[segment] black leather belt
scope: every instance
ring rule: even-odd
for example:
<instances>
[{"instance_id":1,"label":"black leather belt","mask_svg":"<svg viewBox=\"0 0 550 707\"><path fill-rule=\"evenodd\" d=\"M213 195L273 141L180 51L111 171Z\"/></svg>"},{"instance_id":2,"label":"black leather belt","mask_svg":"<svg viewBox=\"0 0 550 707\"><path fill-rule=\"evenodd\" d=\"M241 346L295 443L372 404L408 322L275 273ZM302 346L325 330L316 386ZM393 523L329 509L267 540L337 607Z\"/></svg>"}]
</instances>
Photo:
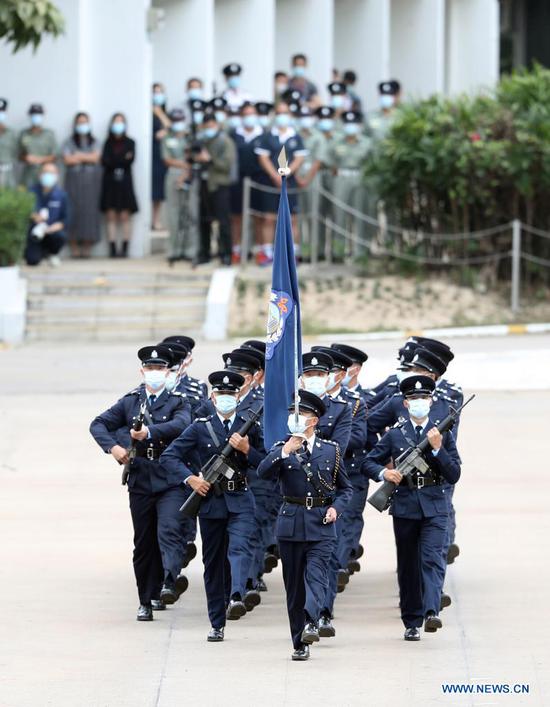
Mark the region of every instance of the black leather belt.
<instances>
[{"instance_id":1,"label":"black leather belt","mask_svg":"<svg viewBox=\"0 0 550 707\"><path fill-rule=\"evenodd\" d=\"M140 452L136 451L136 458L145 458L149 460L158 460L162 454L162 450L157 450L153 448L149 447L144 450Z\"/></svg>"},{"instance_id":2,"label":"black leather belt","mask_svg":"<svg viewBox=\"0 0 550 707\"><path fill-rule=\"evenodd\" d=\"M319 507L323 507L330 506L334 499L327 497L314 497L310 496L304 497L295 497L283 496L284 502L297 505L305 506L306 508Z\"/></svg>"},{"instance_id":3,"label":"black leather belt","mask_svg":"<svg viewBox=\"0 0 550 707\"><path fill-rule=\"evenodd\" d=\"M247 488L247 484L246 479L242 478L238 478L229 480L224 477L218 482L213 486L217 485L222 492L229 492L242 491Z\"/></svg>"},{"instance_id":4,"label":"black leather belt","mask_svg":"<svg viewBox=\"0 0 550 707\"><path fill-rule=\"evenodd\" d=\"M411 479L414 488L419 489L426 487L432 486L441 485L441 480L432 476L417 474L419 475L412 476ZM407 479L402 479L399 486L408 486Z\"/></svg>"}]
</instances>

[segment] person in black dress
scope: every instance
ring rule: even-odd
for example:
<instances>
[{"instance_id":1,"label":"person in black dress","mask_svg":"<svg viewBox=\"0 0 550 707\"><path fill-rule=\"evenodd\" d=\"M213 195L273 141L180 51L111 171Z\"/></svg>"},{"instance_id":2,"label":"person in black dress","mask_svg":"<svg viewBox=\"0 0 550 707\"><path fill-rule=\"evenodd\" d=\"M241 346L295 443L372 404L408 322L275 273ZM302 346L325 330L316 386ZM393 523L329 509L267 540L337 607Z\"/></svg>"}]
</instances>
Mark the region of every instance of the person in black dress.
<instances>
[{"instance_id":1,"label":"person in black dress","mask_svg":"<svg viewBox=\"0 0 550 707\"><path fill-rule=\"evenodd\" d=\"M138 207L133 186L131 166L135 158L135 142L126 135L127 122L123 113L115 113L112 117L110 123L109 134L103 148L102 157L103 173L100 204L101 211L106 214L107 231L111 257L117 257L117 225L122 228L122 247L120 254L124 257L128 256L128 247L131 236L131 215L138 211Z\"/></svg>"},{"instance_id":2,"label":"person in black dress","mask_svg":"<svg viewBox=\"0 0 550 707\"><path fill-rule=\"evenodd\" d=\"M154 82L153 87L152 101L153 105L152 111L153 115L152 138L152 230L162 230L160 216L162 204L165 200L165 180L167 169L161 155L161 145L164 138L168 135L171 123L166 111L166 93L163 84Z\"/></svg>"}]
</instances>

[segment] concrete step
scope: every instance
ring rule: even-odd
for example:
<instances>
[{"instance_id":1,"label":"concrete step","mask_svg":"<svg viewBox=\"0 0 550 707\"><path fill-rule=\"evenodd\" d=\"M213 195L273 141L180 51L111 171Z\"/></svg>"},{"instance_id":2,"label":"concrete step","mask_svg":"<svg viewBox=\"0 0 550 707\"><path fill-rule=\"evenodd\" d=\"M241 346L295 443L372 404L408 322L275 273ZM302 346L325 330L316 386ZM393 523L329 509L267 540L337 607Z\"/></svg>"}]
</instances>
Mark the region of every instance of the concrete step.
<instances>
[{"instance_id":1,"label":"concrete step","mask_svg":"<svg viewBox=\"0 0 550 707\"><path fill-rule=\"evenodd\" d=\"M80 311L84 316L90 312L107 312L115 310L123 310L129 312L145 312L156 311L160 308L165 309L180 309L185 310L199 307L203 309L206 295L206 290L204 293L190 292L173 295L158 295L150 296L141 294L133 296L92 296L79 293L72 295L70 299L56 295L39 295L35 294L28 297L28 316L35 314L42 315L45 311L51 315L69 314Z\"/></svg>"}]
</instances>

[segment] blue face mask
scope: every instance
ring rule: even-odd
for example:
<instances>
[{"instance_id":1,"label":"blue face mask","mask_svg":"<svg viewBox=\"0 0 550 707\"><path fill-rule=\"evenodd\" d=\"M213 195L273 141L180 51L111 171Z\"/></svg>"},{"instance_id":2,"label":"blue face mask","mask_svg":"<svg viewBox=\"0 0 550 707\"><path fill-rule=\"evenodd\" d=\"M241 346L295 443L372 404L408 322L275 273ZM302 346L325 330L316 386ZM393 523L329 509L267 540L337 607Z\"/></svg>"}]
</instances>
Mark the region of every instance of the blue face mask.
<instances>
[{"instance_id":1,"label":"blue face mask","mask_svg":"<svg viewBox=\"0 0 550 707\"><path fill-rule=\"evenodd\" d=\"M236 75L234 76L230 76L228 79L228 86L233 89L235 89L239 87L241 82L240 76Z\"/></svg>"},{"instance_id":2,"label":"blue face mask","mask_svg":"<svg viewBox=\"0 0 550 707\"><path fill-rule=\"evenodd\" d=\"M40 182L43 187L48 189L53 187L57 182L57 175L53 173L49 172L45 172L40 175Z\"/></svg>"},{"instance_id":3,"label":"blue face mask","mask_svg":"<svg viewBox=\"0 0 550 707\"><path fill-rule=\"evenodd\" d=\"M360 130L360 125L357 123L347 123L345 124L344 125L344 133L347 135L355 135L359 134Z\"/></svg>"},{"instance_id":4,"label":"blue face mask","mask_svg":"<svg viewBox=\"0 0 550 707\"><path fill-rule=\"evenodd\" d=\"M126 128L126 126L124 122L116 122L112 124L111 128L111 132L115 135L121 135L125 132Z\"/></svg>"},{"instance_id":5,"label":"blue face mask","mask_svg":"<svg viewBox=\"0 0 550 707\"><path fill-rule=\"evenodd\" d=\"M34 126L41 126L43 123L43 115L41 114L31 114L30 119L31 125Z\"/></svg>"},{"instance_id":6,"label":"blue face mask","mask_svg":"<svg viewBox=\"0 0 550 707\"><path fill-rule=\"evenodd\" d=\"M241 120L240 116L229 116L227 120L227 124L230 128L235 129L241 126Z\"/></svg>"},{"instance_id":7,"label":"blue face mask","mask_svg":"<svg viewBox=\"0 0 550 707\"><path fill-rule=\"evenodd\" d=\"M336 109L340 108L342 107L344 103L344 99L342 95L333 95L331 101L331 105Z\"/></svg>"},{"instance_id":8,"label":"blue face mask","mask_svg":"<svg viewBox=\"0 0 550 707\"><path fill-rule=\"evenodd\" d=\"M173 123L172 122L171 128L173 132L183 132L185 128L185 123L182 121L177 121Z\"/></svg>"},{"instance_id":9,"label":"blue face mask","mask_svg":"<svg viewBox=\"0 0 550 707\"><path fill-rule=\"evenodd\" d=\"M348 387L351 381L352 377L349 373L346 373L341 383L343 387Z\"/></svg>"},{"instance_id":10,"label":"blue face mask","mask_svg":"<svg viewBox=\"0 0 550 707\"><path fill-rule=\"evenodd\" d=\"M2 124L6 122L7 115L5 111L0 111L0 123L2 123Z\"/></svg>"},{"instance_id":11,"label":"blue face mask","mask_svg":"<svg viewBox=\"0 0 550 707\"><path fill-rule=\"evenodd\" d=\"M215 128L211 127L212 128L205 128L202 132L204 139L208 140L214 138L217 134L219 129Z\"/></svg>"},{"instance_id":12,"label":"blue face mask","mask_svg":"<svg viewBox=\"0 0 550 707\"><path fill-rule=\"evenodd\" d=\"M292 70L293 76L297 78L302 78L305 76L306 70L304 66L294 66Z\"/></svg>"},{"instance_id":13,"label":"blue face mask","mask_svg":"<svg viewBox=\"0 0 550 707\"><path fill-rule=\"evenodd\" d=\"M326 392L327 388L327 376L309 376L303 378L303 384L305 389L310 392L320 397L324 396Z\"/></svg>"},{"instance_id":14,"label":"blue face mask","mask_svg":"<svg viewBox=\"0 0 550 707\"><path fill-rule=\"evenodd\" d=\"M258 117L255 115L250 114L245 116L242 119L242 123L244 127L249 128L255 128L258 123Z\"/></svg>"},{"instance_id":15,"label":"blue face mask","mask_svg":"<svg viewBox=\"0 0 550 707\"><path fill-rule=\"evenodd\" d=\"M86 135L90 133L91 131L90 124L88 123L80 123L76 124L75 129L76 133L80 135Z\"/></svg>"},{"instance_id":16,"label":"blue face mask","mask_svg":"<svg viewBox=\"0 0 550 707\"><path fill-rule=\"evenodd\" d=\"M168 391L172 391L178 385L179 379L178 370L171 370L166 377L165 386Z\"/></svg>"},{"instance_id":17,"label":"blue face mask","mask_svg":"<svg viewBox=\"0 0 550 707\"><path fill-rule=\"evenodd\" d=\"M288 415L287 425L290 433L293 435L295 434L300 435L304 434L308 426L308 417L300 414L299 413L297 422L296 419L295 412Z\"/></svg>"},{"instance_id":18,"label":"blue face mask","mask_svg":"<svg viewBox=\"0 0 550 707\"><path fill-rule=\"evenodd\" d=\"M153 96L153 104L157 106L161 106L165 104L166 100L166 97L164 93L154 93Z\"/></svg>"},{"instance_id":19,"label":"blue face mask","mask_svg":"<svg viewBox=\"0 0 550 707\"><path fill-rule=\"evenodd\" d=\"M301 118L300 119L300 126L305 129L310 129L314 127L315 123L315 118L312 116L305 116Z\"/></svg>"},{"instance_id":20,"label":"blue face mask","mask_svg":"<svg viewBox=\"0 0 550 707\"><path fill-rule=\"evenodd\" d=\"M271 121L270 117L268 115L258 116L258 121L260 125L260 126L264 128L269 126Z\"/></svg>"},{"instance_id":21,"label":"blue face mask","mask_svg":"<svg viewBox=\"0 0 550 707\"><path fill-rule=\"evenodd\" d=\"M425 399L420 398L420 399L408 399L410 415L419 420L426 418L429 414L431 403L429 398Z\"/></svg>"},{"instance_id":22,"label":"blue face mask","mask_svg":"<svg viewBox=\"0 0 550 707\"><path fill-rule=\"evenodd\" d=\"M193 114L193 122L196 126L197 125L201 124L203 120L204 114L202 111L194 111Z\"/></svg>"},{"instance_id":23,"label":"blue face mask","mask_svg":"<svg viewBox=\"0 0 550 707\"><path fill-rule=\"evenodd\" d=\"M381 108L384 109L388 109L392 107L393 107L395 100L394 96L385 94L384 94L379 97L379 103Z\"/></svg>"},{"instance_id":24,"label":"blue face mask","mask_svg":"<svg viewBox=\"0 0 550 707\"><path fill-rule=\"evenodd\" d=\"M324 119L319 120L317 125L318 129L322 131L323 132L329 132L333 129L334 125L334 123L333 119L328 118L324 118Z\"/></svg>"},{"instance_id":25,"label":"blue face mask","mask_svg":"<svg viewBox=\"0 0 550 707\"><path fill-rule=\"evenodd\" d=\"M285 113L280 113L282 114L277 114L275 117L275 122L277 126L282 127L288 127L290 124L291 118L290 120L290 115Z\"/></svg>"},{"instance_id":26,"label":"blue face mask","mask_svg":"<svg viewBox=\"0 0 550 707\"><path fill-rule=\"evenodd\" d=\"M235 411L237 404L237 400L234 396L225 394L217 394L215 397L215 401L214 403L216 408L221 414L228 415Z\"/></svg>"},{"instance_id":27,"label":"blue face mask","mask_svg":"<svg viewBox=\"0 0 550 707\"><path fill-rule=\"evenodd\" d=\"M223 111L216 111L215 114L216 121L223 124L226 120L226 113Z\"/></svg>"},{"instance_id":28,"label":"blue face mask","mask_svg":"<svg viewBox=\"0 0 550 707\"><path fill-rule=\"evenodd\" d=\"M201 88L192 88L188 90L188 98L191 100L197 100L202 99L202 97L203 93Z\"/></svg>"}]
</instances>

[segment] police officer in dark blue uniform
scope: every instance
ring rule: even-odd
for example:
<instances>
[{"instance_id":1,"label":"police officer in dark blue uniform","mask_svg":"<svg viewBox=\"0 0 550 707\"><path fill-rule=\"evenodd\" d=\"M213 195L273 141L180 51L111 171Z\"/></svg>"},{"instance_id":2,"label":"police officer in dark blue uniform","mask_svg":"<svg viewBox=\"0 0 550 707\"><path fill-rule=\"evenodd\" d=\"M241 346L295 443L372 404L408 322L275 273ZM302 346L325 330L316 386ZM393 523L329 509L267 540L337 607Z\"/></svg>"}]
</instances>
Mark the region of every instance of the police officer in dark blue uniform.
<instances>
[{"instance_id":1,"label":"police officer in dark blue uniform","mask_svg":"<svg viewBox=\"0 0 550 707\"><path fill-rule=\"evenodd\" d=\"M173 604L188 584L176 586L176 579L182 564L185 550L182 535L182 517L178 510L185 498L184 475L180 469L165 470L158 462L161 453L191 422L191 411L180 394L166 391L165 382L172 360L169 348L160 345L143 347L138 352L144 384L123 397L112 407L94 419L90 427L91 434L102 449L113 456L120 465L129 462L128 448L135 443L136 457L131 461L128 482L129 499L134 531L134 547L133 562L140 602L137 618L140 622L153 620L152 602L160 599L163 604ZM145 412L145 420L140 432L131 429L143 405Z\"/></svg>"},{"instance_id":2,"label":"police officer in dark blue uniform","mask_svg":"<svg viewBox=\"0 0 550 707\"><path fill-rule=\"evenodd\" d=\"M369 390L368 407L370 415L379 405L384 403L389 398L399 391L399 382L409 373L410 363L419 344L410 338L398 351L397 357L399 362L395 373L391 374L383 381L373 388Z\"/></svg>"},{"instance_id":3,"label":"police officer in dark blue uniform","mask_svg":"<svg viewBox=\"0 0 550 707\"><path fill-rule=\"evenodd\" d=\"M247 610L243 601L251 560L250 539L255 530L254 517L254 498L248 487L246 474L249 468L259 464L264 455L261 428L257 422L245 438L237 433L249 416L237 410L238 394L245 379L233 371L225 370L212 373L208 379L212 387L212 398L216 411L214 415L198 419L162 453L161 463L168 473L182 473L190 487L204 498L199 514L203 550L204 578L211 629L207 641L223 641L226 619L239 619ZM232 480L225 479L212 485L202 479L199 475L200 470L213 455L220 452L228 441L235 450L230 462L236 473ZM230 581L227 575L230 567Z\"/></svg>"},{"instance_id":4,"label":"police officer in dark blue uniform","mask_svg":"<svg viewBox=\"0 0 550 707\"><path fill-rule=\"evenodd\" d=\"M342 387L349 391L360 395L367 406L368 404L370 395L370 391L362 386L358 380L361 373L363 364L368 360L368 354L361 350L355 347L338 343L332 343L331 349L342 352L353 361L342 381Z\"/></svg>"},{"instance_id":5,"label":"police officer in dark blue uniform","mask_svg":"<svg viewBox=\"0 0 550 707\"><path fill-rule=\"evenodd\" d=\"M405 399L407 418L397 427L390 429L367 456L363 466L373 480L390 480L399 485L394 494L390 511L392 515L397 551L398 575L401 615L405 628L404 640L415 641L420 639L419 629L423 622L425 632L434 632L443 626L439 615L445 568L443 549L446 541L451 487L460 479L461 463L451 431L440 435L432 412L435 386L433 379L423 375L412 375L401 382L400 389ZM393 461L409 448L414 447L427 435L432 450L424 456L429 468L425 473L415 472L412 477L412 489L397 470L387 468L387 464Z\"/></svg>"},{"instance_id":6,"label":"police officer in dark blue uniform","mask_svg":"<svg viewBox=\"0 0 550 707\"><path fill-rule=\"evenodd\" d=\"M320 419L325 413L325 405L319 397L305 390L299 390L299 416L297 422L293 411L289 416L290 437L285 441L277 442L259 466L258 473L260 478L278 478L284 500L279 513L276 530L282 562L291 634L294 648L292 660L308 660L310 644L319 640L318 622L328 584L328 563L336 541L335 523L344 510L352 495L352 488L347 476L338 444L320 438L315 431ZM294 405L288 409L294 411Z\"/></svg>"},{"instance_id":7,"label":"police officer in dark blue uniform","mask_svg":"<svg viewBox=\"0 0 550 707\"><path fill-rule=\"evenodd\" d=\"M185 361L178 385L176 389L180 392L187 394L193 411L208 398L208 389L206 384L203 380L195 378L189 375L189 368L193 360L193 352L195 345L194 339L185 335L172 335L164 339L163 342L169 345L173 343L183 346L188 350L188 355Z\"/></svg>"}]
</instances>

